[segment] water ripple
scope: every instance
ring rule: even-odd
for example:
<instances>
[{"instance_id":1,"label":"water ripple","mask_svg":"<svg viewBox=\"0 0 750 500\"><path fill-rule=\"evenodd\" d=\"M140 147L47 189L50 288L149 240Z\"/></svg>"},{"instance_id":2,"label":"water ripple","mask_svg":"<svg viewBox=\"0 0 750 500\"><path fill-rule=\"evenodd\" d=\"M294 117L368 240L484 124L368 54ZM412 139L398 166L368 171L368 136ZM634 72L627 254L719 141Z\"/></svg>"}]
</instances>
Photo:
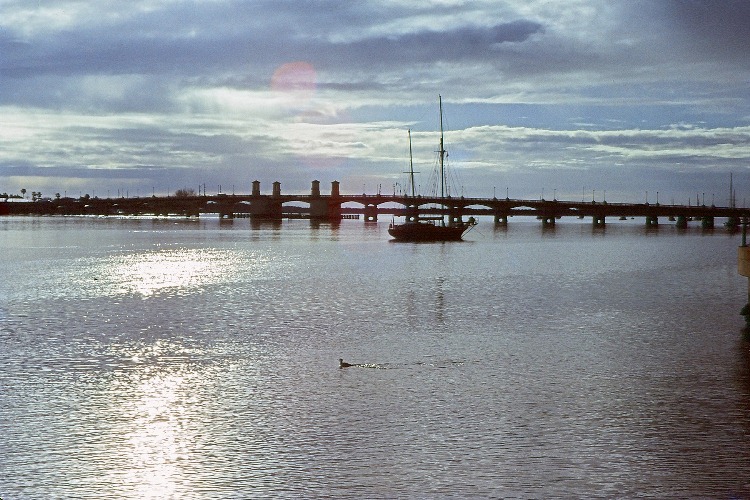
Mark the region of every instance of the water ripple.
<instances>
[{"instance_id":1,"label":"water ripple","mask_svg":"<svg viewBox=\"0 0 750 500\"><path fill-rule=\"evenodd\" d=\"M613 227L594 238L571 224L541 235L535 226L513 225L505 236L471 245L383 245L383 229L359 224L313 228L296 220L284 229L252 229L247 220L214 227L208 222L87 220L80 224L48 218L32 231L21 225L3 234L16 240L0 258L0 397L0 498L210 498L287 497L404 498L749 497L750 486L750 354L738 313L748 285L734 274L735 240L662 231L647 238L634 229ZM339 370L339 357L357 366ZM21 251L34 241L35 252Z\"/></svg>"}]
</instances>

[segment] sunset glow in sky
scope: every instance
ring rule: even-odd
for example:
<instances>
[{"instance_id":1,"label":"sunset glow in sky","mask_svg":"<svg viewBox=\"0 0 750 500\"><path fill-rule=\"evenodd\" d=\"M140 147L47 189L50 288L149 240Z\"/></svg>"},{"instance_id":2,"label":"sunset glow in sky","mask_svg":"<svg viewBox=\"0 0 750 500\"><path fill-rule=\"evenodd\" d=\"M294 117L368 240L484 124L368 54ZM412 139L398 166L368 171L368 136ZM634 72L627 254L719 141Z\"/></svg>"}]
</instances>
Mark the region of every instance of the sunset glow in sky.
<instances>
[{"instance_id":1,"label":"sunset glow in sky","mask_svg":"<svg viewBox=\"0 0 750 500\"><path fill-rule=\"evenodd\" d=\"M425 182L437 150L438 94L443 96L448 156L466 196L548 197L575 199L607 196L607 201L640 202L659 191L662 202L686 203L700 194L715 196L716 205L728 204L729 174L733 171L738 202L750 197L750 5L744 0L571 0L559 3L540 0L311 1L243 0L182 1L178 0L0 0L0 192L91 193L99 196L164 194L186 187L249 193L256 178L266 194L277 179L285 192L307 192L314 178L327 190L332 180L340 180L342 193L392 191L395 183L404 183L409 151L407 128L412 130L415 166Z\"/></svg>"}]
</instances>

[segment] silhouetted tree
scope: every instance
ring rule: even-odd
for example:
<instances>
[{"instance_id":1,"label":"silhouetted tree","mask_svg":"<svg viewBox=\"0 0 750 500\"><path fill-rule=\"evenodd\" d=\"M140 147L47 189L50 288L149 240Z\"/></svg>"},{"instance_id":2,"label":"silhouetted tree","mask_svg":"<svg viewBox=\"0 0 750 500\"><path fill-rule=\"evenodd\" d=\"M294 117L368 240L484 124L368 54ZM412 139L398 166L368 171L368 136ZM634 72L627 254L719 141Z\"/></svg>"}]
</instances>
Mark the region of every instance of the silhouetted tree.
<instances>
[{"instance_id":1,"label":"silhouetted tree","mask_svg":"<svg viewBox=\"0 0 750 500\"><path fill-rule=\"evenodd\" d=\"M194 189L190 188L181 188L183 189L178 189L175 193L176 198L177 197L188 197L195 196L196 194Z\"/></svg>"}]
</instances>

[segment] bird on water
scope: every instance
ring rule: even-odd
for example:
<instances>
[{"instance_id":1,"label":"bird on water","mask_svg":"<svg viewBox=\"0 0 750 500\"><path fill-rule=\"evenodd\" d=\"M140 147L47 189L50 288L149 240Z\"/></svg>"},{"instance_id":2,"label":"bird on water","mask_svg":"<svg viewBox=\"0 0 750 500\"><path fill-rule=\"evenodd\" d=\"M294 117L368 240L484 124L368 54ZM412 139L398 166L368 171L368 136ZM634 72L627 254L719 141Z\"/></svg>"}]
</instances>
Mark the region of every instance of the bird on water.
<instances>
[{"instance_id":1,"label":"bird on water","mask_svg":"<svg viewBox=\"0 0 750 500\"><path fill-rule=\"evenodd\" d=\"M344 361L341 357L339 360L340 366L338 367L343 368L354 366L352 364L345 362Z\"/></svg>"}]
</instances>

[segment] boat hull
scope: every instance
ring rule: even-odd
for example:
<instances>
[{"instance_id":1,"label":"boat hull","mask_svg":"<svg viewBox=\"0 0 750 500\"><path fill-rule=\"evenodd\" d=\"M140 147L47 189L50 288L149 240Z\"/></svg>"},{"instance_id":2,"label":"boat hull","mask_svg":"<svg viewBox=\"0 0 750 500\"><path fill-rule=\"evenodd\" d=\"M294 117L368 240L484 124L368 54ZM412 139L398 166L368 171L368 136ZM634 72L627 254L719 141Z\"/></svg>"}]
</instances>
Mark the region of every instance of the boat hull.
<instances>
[{"instance_id":1,"label":"boat hull","mask_svg":"<svg viewBox=\"0 0 750 500\"><path fill-rule=\"evenodd\" d=\"M452 241L460 241L463 235L470 226L466 224L445 226L422 222L414 222L397 225L393 224L389 227L388 232L396 241L427 242Z\"/></svg>"}]
</instances>

